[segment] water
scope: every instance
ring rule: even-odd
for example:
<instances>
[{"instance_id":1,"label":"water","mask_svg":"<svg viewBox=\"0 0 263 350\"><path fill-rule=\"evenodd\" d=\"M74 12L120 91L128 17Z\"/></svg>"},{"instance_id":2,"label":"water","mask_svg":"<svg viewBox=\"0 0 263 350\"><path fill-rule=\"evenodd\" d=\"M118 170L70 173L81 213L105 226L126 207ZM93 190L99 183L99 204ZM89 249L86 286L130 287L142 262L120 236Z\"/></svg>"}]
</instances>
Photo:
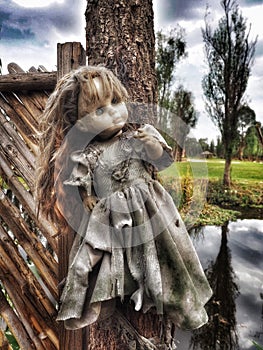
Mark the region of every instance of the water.
<instances>
[{"instance_id":1,"label":"water","mask_svg":"<svg viewBox=\"0 0 263 350\"><path fill-rule=\"evenodd\" d=\"M194 332L176 331L177 350L193 349L198 350L230 350L234 349L247 350L256 349L252 342L253 341L263 345L263 220L251 219L246 219L228 223L224 227L209 226L205 227L197 234L192 236L196 249L214 292L214 297L208 304L209 321L207 325Z\"/></svg>"}]
</instances>

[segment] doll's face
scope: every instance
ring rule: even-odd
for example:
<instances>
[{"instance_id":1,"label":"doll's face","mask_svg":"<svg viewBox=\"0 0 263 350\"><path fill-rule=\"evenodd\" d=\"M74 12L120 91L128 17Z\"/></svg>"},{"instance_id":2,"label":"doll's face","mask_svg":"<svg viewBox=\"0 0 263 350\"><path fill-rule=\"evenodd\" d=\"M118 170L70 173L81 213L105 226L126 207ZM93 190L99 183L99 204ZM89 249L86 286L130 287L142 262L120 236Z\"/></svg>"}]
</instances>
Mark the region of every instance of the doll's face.
<instances>
[{"instance_id":1,"label":"doll's face","mask_svg":"<svg viewBox=\"0 0 263 350\"><path fill-rule=\"evenodd\" d=\"M103 96L102 85L100 78L94 78L93 80L96 87L97 92L100 98L98 102L92 106L92 110L88 111L85 115L78 120L76 124L78 128L82 131L87 131L99 136L104 139L108 139L116 134L122 129L126 122L128 118L128 112L125 103L117 101L112 93L107 97Z\"/></svg>"}]
</instances>

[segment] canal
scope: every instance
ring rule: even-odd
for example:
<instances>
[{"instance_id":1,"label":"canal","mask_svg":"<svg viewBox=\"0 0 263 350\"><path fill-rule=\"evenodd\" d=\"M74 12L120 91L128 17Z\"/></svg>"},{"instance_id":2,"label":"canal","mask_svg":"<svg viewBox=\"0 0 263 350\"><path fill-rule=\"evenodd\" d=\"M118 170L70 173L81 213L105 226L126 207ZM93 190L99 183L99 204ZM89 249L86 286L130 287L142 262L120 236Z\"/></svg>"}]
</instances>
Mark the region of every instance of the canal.
<instances>
[{"instance_id":1,"label":"canal","mask_svg":"<svg viewBox=\"0 0 263 350\"><path fill-rule=\"evenodd\" d=\"M215 294L206 306L209 316L209 321L206 325L195 331L176 331L177 350L185 350L189 349L198 350L230 350L234 349L247 350L256 350L253 341L263 345L263 220L257 219L241 219L235 222L230 222L221 227L213 226L207 226L190 234L200 259Z\"/></svg>"}]
</instances>

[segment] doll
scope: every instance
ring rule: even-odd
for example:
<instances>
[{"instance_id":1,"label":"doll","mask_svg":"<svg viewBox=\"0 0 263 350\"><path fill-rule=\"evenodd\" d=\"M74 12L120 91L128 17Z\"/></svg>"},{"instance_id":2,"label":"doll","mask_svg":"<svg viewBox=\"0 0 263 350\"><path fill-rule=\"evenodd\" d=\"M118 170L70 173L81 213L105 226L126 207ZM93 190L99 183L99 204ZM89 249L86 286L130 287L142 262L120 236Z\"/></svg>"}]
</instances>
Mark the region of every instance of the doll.
<instances>
[{"instance_id":1,"label":"doll","mask_svg":"<svg viewBox=\"0 0 263 350\"><path fill-rule=\"evenodd\" d=\"M70 221L60 201L60 194L55 185L60 183L65 192L72 187L78 194L82 204L82 216L70 254L68 272L60 302L57 320L62 321L67 329L78 329L110 316L114 311L115 300L129 297L136 310L146 312L153 307L157 314L165 315L173 321L177 326L188 329L198 328L208 321L204 306L211 296L211 290L183 222L170 196L152 174L170 165L172 161L171 150L161 135L153 126L146 124L135 127L128 122L127 93L124 87L111 71L103 67L86 66L72 72L61 79L47 104L42 123L43 127L37 186L40 205L45 212L59 223L63 217ZM59 161L62 153L68 160ZM75 137L70 136L73 129Z\"/></svg>"}]
</instances>

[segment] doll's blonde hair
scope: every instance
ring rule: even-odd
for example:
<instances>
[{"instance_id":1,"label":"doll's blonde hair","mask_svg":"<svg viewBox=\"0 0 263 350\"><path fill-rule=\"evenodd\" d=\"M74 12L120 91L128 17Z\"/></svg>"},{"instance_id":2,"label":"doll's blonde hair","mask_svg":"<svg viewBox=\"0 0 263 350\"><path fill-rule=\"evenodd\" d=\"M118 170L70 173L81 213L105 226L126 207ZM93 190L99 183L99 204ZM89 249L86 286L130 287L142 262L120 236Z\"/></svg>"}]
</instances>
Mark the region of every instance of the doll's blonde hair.
<instances>
[{"instance_id":1,"label":"doll's blonde hair","mask_svg":"<svg viewBox=\"0 0 263 350\"><path fill-rule=\"evenodd\" d=\"M39 150L39 154L37 164L36 189L36 198L45 216L49 217L55 222L59 221L60 216L56 209L56 191L54 190L55 164L58 157L61 152L61 147L66 135L82 115L79 116L79 109L83 111L92 109L92 106L97 104L100 98L93 80L96 76L101 79L104 97L109 96L106 94L112 94L117 101L127 101L127 92L123 85L111 71L102 66L84 66L65 75L58 83L54 91L50 96L47 102L46 107L40 121ZM72 148L68 147L65 151L70 152ZM62 162L61 167L65 166ZM81 95L81 101L78 100Z\"/></svg>"}]
</instances>

